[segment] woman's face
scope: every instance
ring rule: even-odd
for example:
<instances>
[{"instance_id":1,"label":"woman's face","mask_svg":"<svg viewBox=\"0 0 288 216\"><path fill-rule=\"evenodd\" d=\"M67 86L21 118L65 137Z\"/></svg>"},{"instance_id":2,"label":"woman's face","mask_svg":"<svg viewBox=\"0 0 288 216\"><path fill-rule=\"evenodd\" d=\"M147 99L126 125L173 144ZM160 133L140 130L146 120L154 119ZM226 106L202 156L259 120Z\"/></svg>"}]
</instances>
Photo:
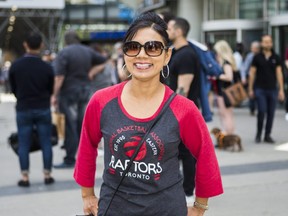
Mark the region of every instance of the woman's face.
<instances>
[{"instance_id":1,"label":"woman's face","mask_svg":"<svg viewBox=\"0 0 288 216\"><path fill-rule=\"evenodd\" d=\"M128 72L132 74L132 79L134 78L140 80L150 80L154 78L159 80L159 76L160 72L163 68L163 66L167 65L170 59L171 55L171 49L167 50L168 51L163 50L161 55L154 57L149 56L145 51L143 46L138 55L134 57L130 57L124 54L124 58L125 62ZM145 28L137 31L135 35L131 40L139 43L142 45L149 41L159 41L165 46L162 38L157 32L150 28Z\"/></svg>"}]
</instances>

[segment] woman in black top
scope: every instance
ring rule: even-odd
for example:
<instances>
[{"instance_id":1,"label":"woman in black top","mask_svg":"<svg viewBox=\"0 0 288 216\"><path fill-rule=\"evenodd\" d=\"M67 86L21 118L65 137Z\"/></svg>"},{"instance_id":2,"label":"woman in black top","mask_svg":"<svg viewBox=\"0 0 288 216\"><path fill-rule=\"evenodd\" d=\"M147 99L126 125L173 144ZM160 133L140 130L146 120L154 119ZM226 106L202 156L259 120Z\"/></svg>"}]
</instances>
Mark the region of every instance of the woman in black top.
<instances>
[{"instance_id":1,"label":"woman in black top","mask_svg":"<svg viewBox=\"0 0 288 216\"><path fill-rule=\"evenodd\" d=\"M218 63L220 64L223 69L224 73L219 76L217 82L217 101L220 119L222 124L224 128L225 133L229 134L233 133L235 128L234 123L233 112L233 108L231 107L227 107L225 104L223 95L222 91L226 88L232 84L233 78L233 71L237 70L236 69L236 66L232 50L228 43L226 41L222 40L217 42L214 46L216 53Z\"/></svg>"}]
</instances>

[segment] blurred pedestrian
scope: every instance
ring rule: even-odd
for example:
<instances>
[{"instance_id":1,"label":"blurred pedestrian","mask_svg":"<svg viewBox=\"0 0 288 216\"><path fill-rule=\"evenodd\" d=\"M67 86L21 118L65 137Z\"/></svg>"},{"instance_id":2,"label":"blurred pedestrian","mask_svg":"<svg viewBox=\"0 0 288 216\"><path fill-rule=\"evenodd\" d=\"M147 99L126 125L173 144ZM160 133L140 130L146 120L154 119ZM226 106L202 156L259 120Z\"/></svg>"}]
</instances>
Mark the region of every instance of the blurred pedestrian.
<instances>
[{"instance_id":1,"label":"blurred pedestrian","mask_svg":"<svg viewBox=\"0 0 288 216\"><path fill-rule=\"evenodd\" d=\"M192 101L199 108L200 76L199 63L196 55L193 49L189 44L186 38L190 29L190 26L187 20L182 18L177 17L172 19L168 23L168 34L173 46L173 50L171 59L169 63L170 73L168 80L168 84L171 89L179 94L180 94ZM186 196L187 203L192 206L194 202L195 176L195 167L196 161L182 141L179 146L179 158L182 163L184 180L183 185Z\"/></svg>"},{"instance_id":2,"label":"blurred pedestrian","mask_svg":"<svg viewBox=\"0 0 288 216\"><path fill-rule=\"evenodd\" d=\"M197 159L196 190L196 200L190 216L203 215L207 207L208 197L218 195L223 192L218 164L206 124L197 108L191 101L177 94L159 120L148 134L134 161L129 160L149 126L162 110L164 104L174 92L160 81L160 76L168 76L161 72L168 64L172 52L167 46L169 41L166 23L154 13L148 12L137 17L127 31L123 46L125 65L126 70L131 74L131 79L95 93L88 105L84 119L78 155L74 175L76 182L82 186L82 196L84 204L84 213L98 215L123 215L128 216L143 215L147 216L162 215L168 215L187 216L187 210L179 167L178 154L178 146L182 140ZM105 146L103 181L99 199L95 196L94 187L96 164L97 146L102 136L104 137ZM129 163L131 167L126 176L123 173ZM121 180L121 186L116 190ZM103 213L108 209L107 214Z\"/></svg>"},{"instance_id":3,"label":"blurred pedestrian","mask_svg":"<svg viewBox=\"0 0 288 216\"><path fill-rule=\"evenodd\" d=\"M56 168L73 168L75 163L75 156L77 151L80 135L82 122L85 109L89 99L90 93L91 83L89 79L88 74L93 65L97 65L102 64L102 71L105 65L104 63L106 59L98 53L90 48L81 44L77 33L73 31L69 31L65 33L65 42L66 46L59 52L54 62L55 78L54 91L51 99L52 105L58 107L60 112L65 115L65 129L64 148L66 152L66 155L63 162L54 166Z\"/></svg>"},{"instance_id":4,"label":"blurred pedestrian","mask_svg":"<svg viewBox=\"0 0 288 216\"><path fill-rule=\"evenodd\" d=\"M103 57L107 59L104 69L103 69L101 65L95 66L91 68L88 74L89 78L91 81L91 86L90 97L97 91L101 89L112 85L113 83L112 78L113 74L115 71L115 66L110 57L110 55L107 50L106 50L99 45L97 44L92 44L91 47L92 48L96 51L100 53Z\"/></svg>"},{"instance_id":5,"label":"blurred pedestrian","mask_svg":"<svg viewBox=\"0 0 288 216\"><path fill-rule=\"evenodd\" d=\"M253 41L255 42L252 42L250 47L250 51L247 55L244 61L240 72L241 76L242 84L248 88L249 74L250 69L254 56L259 53L260 49L260 43L257 41ZM255 98L249 98L249 104L250 114L254 116L255 114L256 105L256 101Z\"/></svg>"},{"instance_id":6,"label":"blurred pedestrian","mask_svg":"<svg viewBox=\"0 0 288 216\"><path fill-rule=\"evenodd\" d=\"M116 84L126 80L128 78L124 71L123 72L124 60L122 48L123 45L122 42L117 42L114 46L114 51L113 56L112 58L114 59L116 68L115 69L114 84Z\"/></svg>"},{"instance_id":7,"label":"blurred pedestrian","mask_svg":"<svg viewBox=\"0 0 288 216\"><path fill-rule=\"evenodd\" d=\"M48 64L52 64L52 63L55 59L55 57L54 52L53 54L50 50L46 50L43 52L42 59L42 60L48 63Z\"/></svg>"},{"instance_id":8,"label":"blurred pedestrian","mask_svg":"<svg viewBox=\"0 0 288 216\"><path fill-rule=\"evenodd\" d=\"M2 81L4 85L4 91L6 94L10 94L11 93L11 89L9 79L9 72L11 64L11 62L9 61L5 61L4 64L3 68L2 66L1 77Z\"/></svg>"},{"instance_id":9,"label":"blurred pedestrian","mask_svg":"<svg viewBox=\"0 0 288 216\"><path fill-rule=\"evenodd\" d=\"M285 53L285 78L286 89L286 93L285 108L286 113L285 116L285 120L288 121L288 48L287 46Z\"/></svg>"},{"instance_id":10,"label":"blurred pedestrian","mask_svg":"<svg viewBox=\"0 0 288 216\"><path fill-rule=\"evenodd\" d=\"M18 152L22 177L18 184L21 187L30 187L29 176L29 152L32 140L32 134L33 128L36 128L39 140L41 146L44 166L44 184L50 184L54 183L54 179L51 177L52 163L52 154L51 133L52 127L50 105L50 100L53 90L54 75L52 67L43 61L42 62L40 54L42 46L42 39L40 34L35 32L30 32L26 37L23 44L26 52L24 56L14 62L11 67L9 78L13 94L17 97L16 110L16 118L18 133L18 138L19 148Z\"/></svg>"},{"instance_id":11,"label":"blurred pedestrian","mask_svg":"<svg viewBox=\"0 0 288 216\"><path fill-rule=\"evenodd\" d=\"M214 115L214 107L216 100L215 96L214 91L213 89L217 86L216 77L214 76L207 76L207 78L209 82L207 84L207 88L208 88L210 84L210 89L208 91L208 98L209 106L211 113L211 115ZM210 42L206 42L207 49L209 49L206 51L210 52L212 57L217 61L216 58L216 54L214 50L214 43Z\"/></svg>"},{"instance_id":12,"label":"blurred pedestrian","mask_svg":"<svg viewBox=\"0 0 288 216\"><path fill-rule=\"evenodd\" d=\"M249 96L253 98L254 97L256 98L258 111L257 118L257 130L255 140L256 144L261 142L261 138L264 120L266 115L266 122L264 140L265 142L273 144L275 142L271 136L272 128L277 102L277 94L279 100L283 101L284 99L283 76L281 66L281 61L279 56L274 52L273 47L273 43L271 35L263 35L261 41L261 52L254 56L251 67L249 75ZM276 88L278 83L278 89Z\"/></svg>"},{"instance_id":13,"label":"blurred pedestrian","mask_svg":"<svg viewBox=\"0 0 288 216\"><path fill-rule=\"evenodd\" d=\"M219 76L216 81L217 83L216 96L217 94L217 102L220 120L222 124L224 129L223 131L227 134L233 134L235 129L235 125L233 113L233 107L228 105L229 104L225 103L224 97L223 90L224 89L230 86L233 82L234 71L236 71L237 70L232 50L228 43L223 40L219 40L221 41L216 42L214 46L214 50L216 51L216 57L219 64L223 69L224 73Z\"/></svg>"},{"instance_id":14,"label":"blurred pedestrian","mask_svg":"<svg viewBox=\"0 0 288 216\"><path fill-rule=\"evenodd\" d=\"M244 48L243 43L239 42L237 44L236 42L235 50L233 54L235 60L236 68L233 74L234 75L233 78L234 82L235 82L241 81L241 76L240 72L243 65L243 60Z\"/></svg>"}]
</instances>

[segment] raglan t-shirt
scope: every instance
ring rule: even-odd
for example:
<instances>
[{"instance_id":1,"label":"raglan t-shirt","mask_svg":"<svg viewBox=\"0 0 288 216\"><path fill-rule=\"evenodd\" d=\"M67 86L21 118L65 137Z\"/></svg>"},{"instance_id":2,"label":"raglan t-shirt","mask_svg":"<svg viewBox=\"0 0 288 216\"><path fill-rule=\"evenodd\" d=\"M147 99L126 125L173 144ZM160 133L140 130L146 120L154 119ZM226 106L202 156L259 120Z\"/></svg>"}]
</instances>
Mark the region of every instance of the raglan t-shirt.
<instances>
[{"instance_id":1,"label":"raglan t-shirt","mask_svg":"<svg viewBox=\"0 0 288 216\"><path fill-rule=\"evenodd\" d=\"M117 215L186 215L185 198L182 183L182 177L179 170L178 153L178 146L181 139L197 160L196 169L196 196L203 197L217 196L223 192L219 168L214 149L205 123L198 109L193 102L177 94L161 118L152 129L140 150L132 166L119 189L109 210ZM126 82L100 90L95 93L88 104L84 120L74 175L76 182L83 187L93 187L95 182L97 147L102 136L104 140L104 164L103 183L101 189L99 208L100 216L110 199L114 190L117 186L126 167L138 144L145 133L149 124L159 113L166 101L173 92L167 85L164 98L157 112L149 118L139 119L129 115L121 103L121 93Z\"/></svg>"}]
</instances>

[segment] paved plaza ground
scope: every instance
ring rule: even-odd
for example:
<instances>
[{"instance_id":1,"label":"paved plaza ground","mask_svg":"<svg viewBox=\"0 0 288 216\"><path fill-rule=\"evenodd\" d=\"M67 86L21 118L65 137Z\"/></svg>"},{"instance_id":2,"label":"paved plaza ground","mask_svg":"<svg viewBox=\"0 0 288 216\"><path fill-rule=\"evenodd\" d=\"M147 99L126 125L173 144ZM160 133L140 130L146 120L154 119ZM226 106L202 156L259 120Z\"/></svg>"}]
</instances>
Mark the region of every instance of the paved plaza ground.
<instances>
[{"instance_id":1,"label":"paved plaza ground","mask_svg":"<svg viewBox=\"0 0 288 216\"><path fill-rule=\"evenodd\" d=\"M236 133L241 136L244 148L244 152L231 152L216 150L217 155L221 169L225 193L223 195L210 199L209 204L210 208L204 216L287 216L288 209L287 205L288 197L288 122L284 118L284 110L281 108L277 109L272 136L276 141L275 145L261 143L256 145L254 141L256 122L256 116L250 116L246 107L235 109ZM53 175L57 182L53 185L47 186L43 184L42 167L42 160L40 152L30 154L31 167L30 188L18 188L17 183L20 177L18 159L12 150L8 147L7 138L11 132L16 131L15 118L15 101L11 95L5 95L1 94L0 113L0 168L1 172L0 185L0 215L19 216L34 216L38 215L45 216L74 216L77 214L82 214L82 201L79 186L75 184L72 177L73 169L59 170L53 170ZM103 156L98 157L98 172L96 178L96 192L99 193L99 188L101 184L101 178L103 167ZM55 163L61 162L64 155L64 151L60 149L60 145L53 147ZM220 125L217 115L217 110L215 109L214 121L208 124L208 129Z\"/></svg>"}]
</instances>

